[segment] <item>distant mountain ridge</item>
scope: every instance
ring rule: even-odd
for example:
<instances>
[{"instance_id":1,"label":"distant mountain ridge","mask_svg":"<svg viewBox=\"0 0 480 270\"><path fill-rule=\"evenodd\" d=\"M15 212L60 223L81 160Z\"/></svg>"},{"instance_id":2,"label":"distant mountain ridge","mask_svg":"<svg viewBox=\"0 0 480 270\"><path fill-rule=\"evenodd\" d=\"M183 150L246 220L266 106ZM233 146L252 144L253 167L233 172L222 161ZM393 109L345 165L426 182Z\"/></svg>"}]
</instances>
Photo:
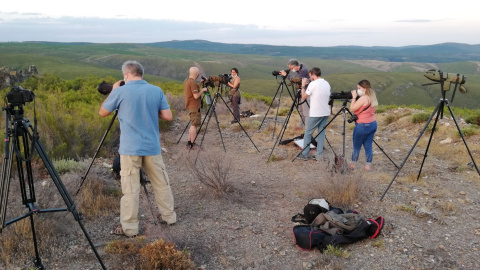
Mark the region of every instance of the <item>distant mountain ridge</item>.
<instances>
[{"instance_id":1,"label":"distant mountain ridge","mask_svg":"<svg viewBox=\"0 0 480 270\"><path fill-rule=\"evenodd\" d=\"M474 45L455 43L446 43L431 45L418 45L399 47L394 47L376 46L372 47L352 46L319 47L305 46L280 46L256 44L230 44L207 41L207 40L175 40L171 41L151 43L144 44L148 46L197 51L224 53L276 56L306 57L336 60L375 60L393 62L407 62L440 63L471 61L480 61L480 44Z\"/></svg>"}]
</instances>

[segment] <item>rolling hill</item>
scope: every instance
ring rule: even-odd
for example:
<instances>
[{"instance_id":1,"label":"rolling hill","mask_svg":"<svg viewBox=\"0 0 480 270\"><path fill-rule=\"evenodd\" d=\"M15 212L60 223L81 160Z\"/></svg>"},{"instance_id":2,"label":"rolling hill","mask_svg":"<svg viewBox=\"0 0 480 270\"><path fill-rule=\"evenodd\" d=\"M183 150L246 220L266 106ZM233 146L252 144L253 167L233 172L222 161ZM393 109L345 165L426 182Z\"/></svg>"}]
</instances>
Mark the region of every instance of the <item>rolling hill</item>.
<instances>
[{"instance_id":1,"label":"rolling hill","mask_svg":"<svg viewBox=\"0 0 480 270\"><path fill-rule=\"evenodd\" d=\"M431 82L422 75L427 69L438 69L448 72L463 73L467 78L466 86L469 91L466 95L455 94L455 106L478 109L479 107L476 101L480 99L480 75L479 60L479 46L452 43L427 46L414 46L397 48L389 47L338 47L324 48L252 45L224 44L201 41L178 42L135 44L58 43L42 42L0 43L0 66L21 69L34 64L40 73L56 74L65 80L88 75L100 77L110 76L121 79L120 68L124 60L134 59L140 61L145 66L146 79L150 81L174 81L180 83L186 78L189 67L197 66L205 76L229 73L232 67L238 67L242 80L242 91L250 93L273 97L278 87L278 78L272 75L272 71L284 69L288 60L294 55L308 67L318 66L322 69L323 75L332 85L332 91L338 92L351 90L356 87L356 83L362 79L369 79L377 92L381 104L392 104L403 105L420 104L426 106L435 106L441 96L440 86L422 86ZM421 56L430 61L422 62L407 61ZM470 55L471 59L467 60L465 55ZM403 61L389 61L396 58ZM282 53L271 53L279 50ZM191 50L195 44L195 50Z\"/></svg>"}]
</instances>

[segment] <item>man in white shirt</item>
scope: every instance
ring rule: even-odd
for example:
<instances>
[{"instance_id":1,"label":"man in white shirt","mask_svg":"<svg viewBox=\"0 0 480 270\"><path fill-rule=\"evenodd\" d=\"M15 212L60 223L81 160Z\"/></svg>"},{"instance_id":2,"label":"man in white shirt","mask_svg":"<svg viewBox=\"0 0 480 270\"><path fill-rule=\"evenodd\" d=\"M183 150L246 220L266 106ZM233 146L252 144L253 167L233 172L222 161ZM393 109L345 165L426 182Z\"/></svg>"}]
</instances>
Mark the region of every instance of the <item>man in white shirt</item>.
<instances>
[{"instance_id":1,"label":"man in white shirt","mask_svg":"<svg viewBox=\"0 0 480 270\"><path fill-rule=\"evenodd\" d=\"M325 126L327 125L330 112L328 103L330 98L330 92L331 88L329 84L325 79L321 78L321 70L317 66L309 70L310 82L306 90L302 86L301 93L302 101L310 97L310 110L304 136L304 147L302 153L297 157L300 159L305 160L309 159L310 144L312 140L312 135L316 128L321 133L316 137L317 141L316 154L310 157L319 161L323 153L323 148L325 137Z\"/></svg>"}]
</instances>

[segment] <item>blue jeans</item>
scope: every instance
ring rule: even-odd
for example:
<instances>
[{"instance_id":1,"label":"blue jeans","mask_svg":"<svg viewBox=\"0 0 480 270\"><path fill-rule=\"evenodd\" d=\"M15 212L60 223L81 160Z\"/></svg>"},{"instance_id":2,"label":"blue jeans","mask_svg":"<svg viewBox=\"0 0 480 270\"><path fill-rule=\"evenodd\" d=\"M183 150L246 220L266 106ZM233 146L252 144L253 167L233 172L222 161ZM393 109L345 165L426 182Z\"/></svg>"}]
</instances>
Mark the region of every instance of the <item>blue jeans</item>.
<instances>
[{"instance_id":1,"label":"blue jeans","mask_svg":"<svg viewBox=\"0 0 480 270\"><path fill-rule=\"evenodd\" d=\"M357 162L359 157L360 151L363 144L366 156L366 162L371 163L373 159L372 142L373 144L374 135L377 129L377 122L375 121L370 123L364 123L358 124L357 122L353 134L353 145L352 162Z\"/></svg>"},{"instance_id":2,"label":"blue jeans","mask_svg":"<svg viewBox=\"0 0 480 270\"><path fill-rule=\"evenodd\" d=\"M305 131L304 138L304 148L301 154L307 157L309 153L310 149L310 144L312 140L312 135L316 128L318 132L322 131L316 138L317 143L316 152L317 158L323 154L323 149L326 131L325 127L328 122L328 115L323 117L308 117L308 119Z\"/></svg>"}]
</instances>

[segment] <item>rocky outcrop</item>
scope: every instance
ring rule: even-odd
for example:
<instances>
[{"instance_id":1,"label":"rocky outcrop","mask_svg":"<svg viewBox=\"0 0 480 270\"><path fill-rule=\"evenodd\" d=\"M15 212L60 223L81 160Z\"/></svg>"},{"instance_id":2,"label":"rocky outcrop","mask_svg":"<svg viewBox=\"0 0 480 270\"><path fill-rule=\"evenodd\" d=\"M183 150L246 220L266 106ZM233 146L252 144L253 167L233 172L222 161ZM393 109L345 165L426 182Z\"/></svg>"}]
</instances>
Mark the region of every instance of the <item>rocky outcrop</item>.
<instances>
[{"instance_id":1,"label":"rocky outcrop","mask_svg":"<svg viewBox=\"0 0 480 270\"><path fill-rule=\"evenodd\" d=\"M21 83L33 75L38 75L38 73L37 68L33 65L32 65L27 69L20 70L10 69L5 67L1 67L0 70L0 89L8 88L9 87Z\"/></svg>"}]
</instances>

